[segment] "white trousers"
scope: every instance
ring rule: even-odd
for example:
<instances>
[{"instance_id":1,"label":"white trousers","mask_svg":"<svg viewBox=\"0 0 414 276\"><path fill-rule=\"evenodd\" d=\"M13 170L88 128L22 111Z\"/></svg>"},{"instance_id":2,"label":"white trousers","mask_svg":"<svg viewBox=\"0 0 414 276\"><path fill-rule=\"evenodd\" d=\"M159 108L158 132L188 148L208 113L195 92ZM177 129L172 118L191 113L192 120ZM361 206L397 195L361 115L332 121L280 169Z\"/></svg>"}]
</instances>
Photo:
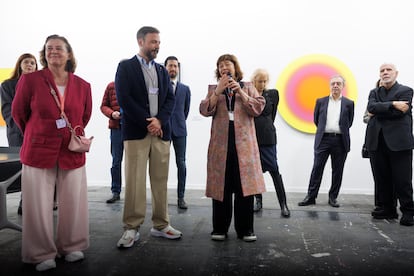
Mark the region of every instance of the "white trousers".
<instances>
[{"instance_id":1,"label":"white trousers","mask_svg":"<svg viewBox=\"0 0 414 276\"><path fill-rule=\"evenodd\" d=\"M39 263L46 260L55 258L57 254L64 255L74 251L82 251L89 247L89 224L87 190L87 183L85 166L76 169L68 170L63 170L57 167L49 169L42 169L29 166L23 164L22 171L22 201L23 205L22 236L22 261L26 263ZM56 185L56 194L59 204L57 213L56 234L55 238L53 206L55 185Z\"/></svg>"}]
</instances>

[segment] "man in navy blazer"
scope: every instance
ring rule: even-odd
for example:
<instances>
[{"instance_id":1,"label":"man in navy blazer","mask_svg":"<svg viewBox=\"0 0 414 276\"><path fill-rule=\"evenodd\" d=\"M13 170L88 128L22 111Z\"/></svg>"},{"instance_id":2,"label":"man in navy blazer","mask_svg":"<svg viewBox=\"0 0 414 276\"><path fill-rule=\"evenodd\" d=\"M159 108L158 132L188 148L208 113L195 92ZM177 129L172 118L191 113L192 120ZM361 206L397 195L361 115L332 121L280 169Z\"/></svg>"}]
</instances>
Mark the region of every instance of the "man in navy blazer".
<instances>
[{"instance_id":1,"label":"man in navy blazer","mask_svg":"<svg viewBox=\"0 0 414 276\"><path fill-rule=\"evenodd\" d=\"M186 121L189 112L191 95L190 88L186 85L178 81L180 65L178 59L174 56L168 56L164 63L169 75L175 96L175 107L171 117L172 143L174 148L177 168L177 178L178 182L177 187L177 206L181 209L187 209L188 207L184 199L186 180L186 146L187 134Z\"/></svg>"},{"instance_id":2,"label":"man in navy blazer","mask_svg":"<svg viewBox=\"0 0 414 276\"><path fill-rule=\"evenodd\" d=\"M164 67L154 61L158 53L160 42L159 31L153 27L144 26L138 30L137 37L139 53L128 60L121 61L116 72L115 83L117 97L122 113L121 119L125 153L125 181L126 185L123 218L124 232L116 246L127 248L132 246L139 238L139 228L144 222L146 211L146 185L147 165L149 165L148 173L150 177L152 196L152 224L151 235L171 239L179 239L183 234L169 225L167 187L170 152L170 144L171 132L170 119L175 103L175 99L168 74Z\"/></svg>"},{"instance_id":3,"label":"man in navy blazer","mask_svg":"<svg viewBox=\"0 0 414 276\"><path fill-rule=\"evenodd\" d=\"M314 122L317 128L314 145L314 162L310 178L308 192L304 200L298 203L299 207L314 204L319 190L325 165L329 156L331 157L332 171L332 183L329 192L329 199L328 203L333 207L339 207L337 200L342 180L344 165L346 160L347 154L350 150L350 139L349 130L352 125L354 116L354 101L342 96L342 91L345 86L345 79L341 76L337 75L330 78L330 96L317 99L314 111Z\"/></svg>"},{"instance_id":4,"label":"man in navy blazer","mask_svg":"<svg viewBox=\"0 0 414 276\"><path fill-rule=\"evenodd\" d=\"M399 201L402 214L400 224L406 226L414 226L414 221L413 217L414 211L412 180L412 160L414 144L412 110L413 89L409 87L399 84L396 80L398 73L394 64L386 63L380 66L380 77L382 86L371 91L369 96L368 111L373 115L369 121L367 127L366 145L369 153L375 179L377 183L377 190L379 201L384 204L381 209L372 211L372 216L377 219L394 219L398 217L393 197L394 191Z\"/></svg>"}]
</instances>

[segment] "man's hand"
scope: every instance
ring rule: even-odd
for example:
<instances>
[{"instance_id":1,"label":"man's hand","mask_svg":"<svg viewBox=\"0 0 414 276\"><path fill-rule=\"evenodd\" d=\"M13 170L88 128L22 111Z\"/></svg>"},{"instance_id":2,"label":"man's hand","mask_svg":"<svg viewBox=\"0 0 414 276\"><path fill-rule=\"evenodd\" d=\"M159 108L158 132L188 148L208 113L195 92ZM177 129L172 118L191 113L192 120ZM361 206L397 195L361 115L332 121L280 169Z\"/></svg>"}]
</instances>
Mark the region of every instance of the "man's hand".
<instances>
[{"instance_id":1,"label":"man's hand","mask_svg":"<svg viewBox=\"0 0 414 276\"><path fill-rule=\"evenodd\" d=\"M111 115L112 118L116 120L120 120L121 118L121 113L118 111L114 111Z\"/></svg>"},{"instance_id":2,"label":"man's hand","mask_svg":"<svg viewBox=\"0 0 414 276\"><path fill-rule=\"evenodd\" d=\"M402 111L404 113L408 111L409 106L409 102L407 101L393 101L393 107L398 110Z\"/></svg>"},{"instance_id":3,"label":"man's hand","mask_svg":"<svg viewBox=\"0 0 414 276\"><path fill-rule=\"evenodd\" d=\"M155 136L160 136L158 137L162 138L163 134L161 126L161 122L155 117L150 117L152 118L147 118L147 122L148 120L150 122L148 126L147 127L148 132L152 135Z\"/></svg>"}]
</instances>

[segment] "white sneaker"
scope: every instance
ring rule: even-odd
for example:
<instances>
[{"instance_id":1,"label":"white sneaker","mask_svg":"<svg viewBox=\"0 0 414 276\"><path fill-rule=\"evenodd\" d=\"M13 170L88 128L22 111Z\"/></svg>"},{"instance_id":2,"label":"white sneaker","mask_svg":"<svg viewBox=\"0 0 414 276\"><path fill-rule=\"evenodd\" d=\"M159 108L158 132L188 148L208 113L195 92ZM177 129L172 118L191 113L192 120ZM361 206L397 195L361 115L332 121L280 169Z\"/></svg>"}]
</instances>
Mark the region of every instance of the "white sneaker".
<instances>
[{"instance_id":1,"label":"white sneaker","mask_svg":"<svg viewBox=\"0 0 414 276\"><path fill-rule=\"evenodd\" d=\"M75 251L70 253L65 256L65 261L70 262L74 262L84 259L84 255L83 252L79 251Z\"/></svg>"},{"instance_id":2,"label":"white sneaker","mask_svg":"<svg viewBox=\"0 0 414 276\"><path fill-rule=\"evenodd\" d=\"M257 240L257 236L253 233L249 233L246 235L244 235L242 239L244 240L242 241L249 242L253 242Z\"/></svg>"},{"instance_id":3,"label":"white sneaker","mask_svg":"<svg viewBox=\"0 0 414 276\"><path fill-rule=\"evenodd\" d=\"M161 230L158 230L154 228L151 229L151 235L157 237L163 237L169 239L178 239L182 237L182 233L171 226L170 225L165 228Z\"/></svg>"},{"instance_id":4,"label":"white sneaker","mask_svg":"<svg viewBox=\"0 0 414 276\"><path fill-rule=\"evenodd\" d=\"M124 232L120 240L118 241L117 246L117 247L122 248L128 248L132 246L136 240L137 241L138 241L140 236L139 234L140 233L136 231L138 230L130 229Z\"/></svg>"},{"instance_id":5,"label":"white sneaker","mask_svg":"<svg viewBox=\"0 0 414 276\"><path fill-rule=\"evenodd\" d=\"M217 241L222 241L226 240L227 236L226 234L214 233L211 234L211 239Z\"/></svg>"},{"instance_id":6,"label":"white sneaker","mask_svg":"<svg viewBox=\"0 0 414 276\"><path fill-rule=\"evenodd\" d=\"M36 265L36 270L39 271L45 271L54 268L56 268L56 263L54 259L48 259Z\"/></svg>"}]
</instances>

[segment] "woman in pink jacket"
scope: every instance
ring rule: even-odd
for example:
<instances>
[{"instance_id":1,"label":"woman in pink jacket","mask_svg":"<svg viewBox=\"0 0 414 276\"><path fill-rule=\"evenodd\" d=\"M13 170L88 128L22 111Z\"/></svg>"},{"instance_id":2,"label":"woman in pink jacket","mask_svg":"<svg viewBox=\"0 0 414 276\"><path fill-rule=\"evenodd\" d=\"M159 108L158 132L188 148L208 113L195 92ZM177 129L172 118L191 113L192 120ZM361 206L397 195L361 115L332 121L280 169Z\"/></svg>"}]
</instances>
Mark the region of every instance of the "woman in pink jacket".
<instances>
[{"instance_id":1,"label":"woman in pink jacket","mask_svg":"<svg viewBox=\"0 0 414 276\"><path fill-rule=\"evenodd\" d=\"M225 240L231 223L233 208L233 193L235 194L234 201L234 223L237 237L247 242L256 241L257 237L254 233L253 224L253 207L254 195L266 191L262 172L258 147L255 132L254 117L260 115L265 105L265 100L257 91L251 83L242 82L243 74L237 59L234 55L226 54L219 57L217 61L215 74L218 81L217 85L209 85L207 97L200 104L200 113L204 116L212 116L211 137L208 152L206 196L212 198L213 204L213 230L211 234L212 240Z\"/></svg>"},{"instance_id":2,"label":"woman in pink jacket","mask_svg":"<svg viewBox=\"0 0 414 276\"><path fill-rule=\"evenodd\" d=\"M12 116L24 135L20 156L22 164L22 193L23 197L22 242L22 262L36 264L36 270L43 271L56 267L55 256L63 256L67 262L74 262L84 258L83 252L89 245L89 227L86 174L85 169L85 153L72 152L67 148L70 140L70 132L61 115L63 109L72 126L86 126L91 116L92 106L91 88L89 83L74 74L76 63L72 49L66 38L56 35L52 35L47 38L40 55L40 61L44 69L21 77L16 88L16 94L12 104ZM53 201L55 186L59 203L56 238L54 236ZM60 99L60 109L50 91L55 90Z\"/></svg>"}]
</instances>

